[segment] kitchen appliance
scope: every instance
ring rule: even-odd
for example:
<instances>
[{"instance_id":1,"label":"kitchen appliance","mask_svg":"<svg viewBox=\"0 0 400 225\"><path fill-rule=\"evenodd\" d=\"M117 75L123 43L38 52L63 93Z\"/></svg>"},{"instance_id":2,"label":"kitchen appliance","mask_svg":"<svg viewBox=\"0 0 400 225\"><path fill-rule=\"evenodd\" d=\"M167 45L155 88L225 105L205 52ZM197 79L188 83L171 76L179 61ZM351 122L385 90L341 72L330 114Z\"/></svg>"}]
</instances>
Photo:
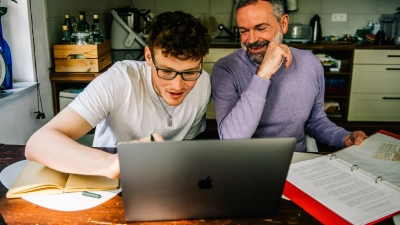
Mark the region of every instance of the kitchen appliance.
<instances>
[{"instance_id":1,"label":"kitchen appliance","mask_svg":"<svg viewBox=\"0 0 400 225\"><path fill-rule=\"evenodd\" d=\"M312 29L310 25L306 25L298 23L292 23L288 25L288 30L286 34L284 34L284 41L287 43L306 43L311 41L312 39Z\"/></svg>"},{"instance_id":2,"label":"kitchen appliance","mask_svg":"<svg viewBox=\"0 0 400 225\"><path fill-rule=\"evenodd\" d=\"M297 0L286 0L286 10L289 11L296 11L297 9Z\"/></svg>"},{"instance_id":3,"label":"kitchen appliance","mask_svg":"<svg viewBox=\"0 0 400 225\"><path fill-rule=\"evenodd\" d=\"M387 41L385 33L383 30L379 30L375 36L374 44L377 45L384 45L386 42Z\"/></svg>"},{"instance_id":4,"label":"kitchen appliance","mask_svg":"<svg viewBox=\"0 0 400 225\"><path fill-rule=\"evenodd\" d=\"M114 63L119 61L128 60L145 61L144 55L144 51L142 50L113 50L112 52L111 50L113 64Z\"/></svg>"},{"instance_id":5,"label":"kitchen appliance","mask_svg":"<svg viewBox=\"0 0 400 225\"><path fill-rule=\"evenodd\" d=\"M400 30L399 32L400 15L398 14L382 14L380 18L380 28L384 33L386 36L385 44L389 44L390 45L395 44L395 40L398 38L399 34Z\"/></svg>"},{"instance_id":6,"label":"kitchen appliance","mask_svg":"<svg viewBox=\"0 0 400 225\"><path fill-rule=\"evenodd\" d=\"M151 21L150 10L146 10L144 9L140 10L131 6L124 6L126 7L117 8L116 10L121 19L127 24L130 29L137 33L138 33L142 32L145 28L146 23Z\"/></svg>"},{"instance_id":7,"label":"kitchen appliance","mask_svg":"<svg viewBox=\"0 0 400 225\"><path fill-rule=\"evenodd\" d=\"M317 15L315 15L311 20L309 25L311 26L312 30L312 42L315 43L316 43L321 40L322 36L322 32L321 28L320 17Z\"/></svg>"},{"instance_id":8,"label":"kitchen appliance","mask_svg":"<svg viewBox=\"0 0 400 225\"><path fill-rule=\"evenodd\" d=\"M114 50L140 49L143 49L147 45L146 40L147 39L143 32L138 33L134 31L134 24L132 28L120 17L115 9L112 9L111 12L113 19L111 27L111 48ZM128 22L129 23L130 20L127 15L123 14ZM135 18L134 14L130 18Z\"/></svg>"},{"instance_id":9,"label":"kitchen appliance","mask_svg":"<svg viewBox=\"0 0 400 225\"><path fill-rule=\"evenodd\" d=\"M226 32L229 36L230 37L230 41L234 41L236 42L240 41L240 37L239 32L237 27L234 27L234 33L233 33L222 24L221 23L218 27L218 29L222 31L222 30Z\"/></svg>"}]
</instances>

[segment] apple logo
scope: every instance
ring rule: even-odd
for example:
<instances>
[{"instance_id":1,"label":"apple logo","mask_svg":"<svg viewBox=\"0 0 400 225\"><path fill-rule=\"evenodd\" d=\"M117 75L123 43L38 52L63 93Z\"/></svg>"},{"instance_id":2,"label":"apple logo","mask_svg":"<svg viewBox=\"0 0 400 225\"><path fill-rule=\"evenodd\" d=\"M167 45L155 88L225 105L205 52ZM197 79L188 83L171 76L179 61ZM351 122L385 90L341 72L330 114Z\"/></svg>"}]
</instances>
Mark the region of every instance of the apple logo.
<instances>
[{"instance_id":1,"label":"apple logo","mask_svg":"<svg viewBox=\"0 0 400 225\"><path fill-rule=\"evenodd\" d=\"M201 189L211 189L212 187L212 181L213 181L210 177L209 175L206 179L203 179L198 182L198 187Z\"/></svg>"}]
</instances>

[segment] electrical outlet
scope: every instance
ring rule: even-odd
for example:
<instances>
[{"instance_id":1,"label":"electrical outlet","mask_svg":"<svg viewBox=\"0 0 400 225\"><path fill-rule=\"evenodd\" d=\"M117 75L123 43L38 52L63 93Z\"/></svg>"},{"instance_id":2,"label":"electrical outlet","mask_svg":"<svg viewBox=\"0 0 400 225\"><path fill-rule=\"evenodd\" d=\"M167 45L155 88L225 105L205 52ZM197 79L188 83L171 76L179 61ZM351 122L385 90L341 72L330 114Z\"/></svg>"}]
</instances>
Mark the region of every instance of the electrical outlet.
<instances>
[{"instance_id":1,"label":"electrical outlet","mask_svg":"<svg viewBox=\"0 0 400 225\"><path fill-rule=\"evenodd\" d=\"M347 20L347 14L332 14L332 22L346 22Z\"/></svg>"}]
</instances>

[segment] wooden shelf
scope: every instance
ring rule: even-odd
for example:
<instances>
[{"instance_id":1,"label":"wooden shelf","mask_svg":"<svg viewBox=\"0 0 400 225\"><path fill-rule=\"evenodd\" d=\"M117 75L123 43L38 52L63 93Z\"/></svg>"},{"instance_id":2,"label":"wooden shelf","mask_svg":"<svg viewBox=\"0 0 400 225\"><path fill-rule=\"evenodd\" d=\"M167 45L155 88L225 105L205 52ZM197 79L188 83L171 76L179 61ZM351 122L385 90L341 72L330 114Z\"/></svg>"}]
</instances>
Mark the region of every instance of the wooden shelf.
<instances>
[{"instance_id":1,"label":"wooden shelf","mask_svg":"<svg viewBox=\"0 0 400 225\"><path fill-rule=\"evenodd\" d=\"M348 96L346 95L325 95L325 99L348 99Z\"/></svg>"},{"instance_id":2,"label":"wooden shelf","mask_svg":"<svg viewBox=\"0 0 400 225\"><path fill-rule=\"evenodd\" d=\"M342 117L339 118L335 117L329 117L330 119L335 120L347 120L348 111L348 107L350 92L350 86L352 77L352 73L353 61L354 50L351 45L315 45L309 44L303 45L297 44L292 46L301 49L306 49L310 50L315 54L325 54L330 56L336 59L341 60L341 66L340 71L330 71L326 67L324 73L325 77L325 81L328 78L343 79L343 86L343 91L337 92L340 94L330 94L326 92L325 99L331 99L339 102L341 110L340 111Z\"/></svg>"},{"instance_id":3,"label":"wooden shelf","mask_svg":"<svg viewBox=\"0 0 400 225\"><path fill-rule=\"evenodd\" d=\"M105 71L113 65L111 64L99 72L86 72L88 73L82 72L55 72L53 68L50 74L50 79L52 87L53 107L54 112L55 116L60 110L59 103L59 92L66 89L71 88L83 88L94 79L99 76Z\"/></svg>"},{"instance_id":4,"label":"wooden shelf","mask_svg":"<svg viewBox=\"0 0 400 225\"><path fill-rule=\"evenodd\" d=\"M338 76L350 76L352 73L349 71L336 71L338 72L332 71L325 71L324 73L325 75Z\"/></svg>"}]
</instances>

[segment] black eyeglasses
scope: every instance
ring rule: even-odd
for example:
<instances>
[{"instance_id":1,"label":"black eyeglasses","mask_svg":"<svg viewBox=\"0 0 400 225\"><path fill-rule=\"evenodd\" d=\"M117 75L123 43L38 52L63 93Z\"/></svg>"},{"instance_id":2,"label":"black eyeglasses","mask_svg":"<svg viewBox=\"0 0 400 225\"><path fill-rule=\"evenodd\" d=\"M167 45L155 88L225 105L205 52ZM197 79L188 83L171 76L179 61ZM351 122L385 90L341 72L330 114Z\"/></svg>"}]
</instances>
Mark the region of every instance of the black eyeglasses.
<instances>
[{"instance_id":1,"label":"black eyeglasses","mask_svg":"<svg viewBox=\"0 0 400 225\"><path fill-rule=\"evenodd\" d=\"M159 77L166 80L173 80L178 74L181 75L182 79L185 81L194 81L198 79L202 73L202 68L199 70L192 70L182 71L178 71L171 69L166 69L160 68L157 66L153 56L153 54L151 54L152 59L157 72L158 77ZM202 67L202 62L201 65Z\"/></svg>"}]
</instances>

